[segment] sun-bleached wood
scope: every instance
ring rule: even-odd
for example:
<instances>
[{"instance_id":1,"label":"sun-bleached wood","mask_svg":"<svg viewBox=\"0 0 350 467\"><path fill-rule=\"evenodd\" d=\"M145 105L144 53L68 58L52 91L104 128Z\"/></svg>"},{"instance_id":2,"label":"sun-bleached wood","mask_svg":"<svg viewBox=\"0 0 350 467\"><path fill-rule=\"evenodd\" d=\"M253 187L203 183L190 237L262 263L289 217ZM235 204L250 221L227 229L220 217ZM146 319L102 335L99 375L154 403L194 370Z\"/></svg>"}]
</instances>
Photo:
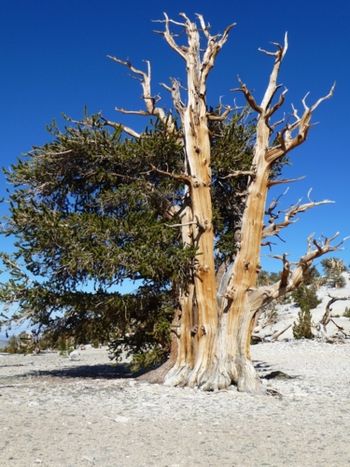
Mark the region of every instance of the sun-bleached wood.
<instances>
[{"instance_id":1,"label":"sun-bleached wood","mask_svg":"<svg viewBox=\"0 0 350 467\"><path fill-rule=\"evenodd\" d=\"M210 27L201 14L193 21L182 12L180 21L171 20L165 12L164 19L157 21L165 27L160 32L167 44L186 64L186 88L176 79L162 86L169 92L181 126L182 142L184 150L184 172L178 175L152 166L150 170L182 181L185 187L182 207L169 207L167 218L180 221L169 223L169 227L180 228L184 247L196 247L198 253L191 277L185 288L178 290L179 306L173 324L177 341L175 358L171 356L174 365L165 377L165 384L197 387L207 390L223 389L234 383L240 391L259 392L263 390L251 360L250 345L253 330L262 307L271 301L293 290L303 282L314 260L331 251L335 251L341 244L333 245L336 236L318 241L310 236L307 251L293 267L285 254L277 258L283 262L279 280L273 285L257 287L257 278L260 268L260 250L263 243L271 247L272 242L263 242L264 238L277 235L285 228L294 222L296 215L317 206L328 204L330 200L299 202L284 211L274 212L274 206L266 207L268 191L273 186L300 180L296 179L272 180L272 171L274 163L306 140L309 132L313 113L322 102L333 95L334 84L328 94L309 107L306 102L307 95L302 99L303 113L299 116L297 109L292 105L292 123L285 115L275 122L271 121L284 105L287 92L278 82L279 71L288 48L288 37L286 33L282 46L276 42L272 51L260 49L266 55L273 58L273 65L263 97L260 104L245 83L239 78L239 89L248 105L257 115L255 144L251 167L246 172L233 168L225 178L245 177L248 185L242 195L246 201L240 228L238 249L232 264L222 264L217 273L215 269L215 245L211 188L211 148L208 120L225 120L232 111L232 107L221 107L217 115L209 113L206 100L208 76L215 64L216 57L226 42L234 24L229 25L221 35L212 35ZM171 132L175 121L156 105L160 99L151 95L151 69L148 61L146 72L135 68L130 62L111 57L114 61L127 67L140 79L146 110L129 111L124 109L117 109L125 114L156 115ZM177 36L172 32L172 28L180 28L183 35ZM180 43L178 37L185 37L185 43ZM266 212L270 217L266 223Z\"/></svg>"}]
</instances>

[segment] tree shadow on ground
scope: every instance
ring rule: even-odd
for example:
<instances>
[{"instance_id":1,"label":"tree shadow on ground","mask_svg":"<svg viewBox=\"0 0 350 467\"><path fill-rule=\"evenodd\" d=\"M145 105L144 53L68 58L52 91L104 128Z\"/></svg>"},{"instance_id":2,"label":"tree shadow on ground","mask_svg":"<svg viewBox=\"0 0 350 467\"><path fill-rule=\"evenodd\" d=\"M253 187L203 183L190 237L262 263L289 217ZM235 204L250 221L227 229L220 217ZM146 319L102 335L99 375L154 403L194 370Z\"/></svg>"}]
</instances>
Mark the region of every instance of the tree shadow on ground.
<instances>
[{"instance_id":1,"label":"tree shadow on ground","mask_svg":"<svg viewBox=\"0 0 350 467\"><path fill-rule=\"evenodd\" d=\"M94 364L90 365L83 365L47 370L39 370L31 371L20 376L26 377L30 376L39 378L44 377L49 377L67 379L71 378L92 379L118 379L135 378L141 375L144 372L133 372L127 364Z\"/></svg>"},{"instance_id":2,"label":"tree shadow on ground","mask_svg":"<svg viewBox=\"0 0 350 467\"><path fill-rule=\"evenodd\" d=\"M254 366L260 378L264 380L278 379L281 380L295 379L300 377L297 375L290 375L284 372L277 369L277 370L272 368L274 367L266 362L258 361L254 361Z\"/></svg>"},{"instance_id":3,"label":"tree shadow on ground","mask_svg":"<svg viewBox=\"0 0 350 467\"><path fill-rule=\"evenodd\" d=\"M129 379L138 378L148 380L147 375L157 368L157 367L143 369L136 372L131 370L130 365L121 363L118 364L112 363L110 364L98 364L66 366L49 370L41 370L29 371L20 375L16 375L16 377L29 377L44 378L46 377L66 379L74 378L87 379ZM265 380L278 379L291 379L298 378L298 376L292 376L278 370L274 369L271 365L266 362L260 361L254 361L254 366L260 378ZM25 366L23 365L14 365L17 366Z\"/></svg>"},{"instance_id":4,"label":"tree shadow on ground","mask_svg":"<svg viewBox=\"0 0 350 467\"><path fill-rule=\"evenodd\" d=\"M148 368L135 372L131 370L129 364L98 364L94 365L82 365L51 370L41 370L35 372L35 376L48 376L60 378L76 378L99 379L118 379L137 378L143 375L145 375L158 368L156 367ZM266 362L254 361L254 365L260 378L268 380L273 379L293 379L297 377L289 375L279 370L274 370L272 366Z\"/></svg>"}]
</instances>

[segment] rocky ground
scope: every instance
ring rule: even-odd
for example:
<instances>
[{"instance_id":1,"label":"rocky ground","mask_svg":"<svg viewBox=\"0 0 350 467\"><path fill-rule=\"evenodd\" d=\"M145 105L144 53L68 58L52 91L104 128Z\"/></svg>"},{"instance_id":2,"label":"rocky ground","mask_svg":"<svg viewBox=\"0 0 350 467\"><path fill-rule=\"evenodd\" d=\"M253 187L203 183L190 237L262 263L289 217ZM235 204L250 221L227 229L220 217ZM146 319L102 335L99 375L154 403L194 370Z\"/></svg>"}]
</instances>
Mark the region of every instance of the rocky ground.
<instances>
[{"instance_id":1,"label":"rocky ground","mask_svg":"<svg viewBox=\"0 0 350 467\"><path fill-rule=\"evenodd\" d=\"M79 360L72 361L55 353L23 356L0 354L0 466L21 466L160 466L345 466L350 465L350 344L328 344L311 341L260 343L253 347L254 360L265 384L278 391L282 396L255 396L239 393L234 389L218 393L204 393L196 390L171 388L140 382L130 377L123 367L112 366L105 350L86 349L80 352Z\"/></svg>"}]
</instances>

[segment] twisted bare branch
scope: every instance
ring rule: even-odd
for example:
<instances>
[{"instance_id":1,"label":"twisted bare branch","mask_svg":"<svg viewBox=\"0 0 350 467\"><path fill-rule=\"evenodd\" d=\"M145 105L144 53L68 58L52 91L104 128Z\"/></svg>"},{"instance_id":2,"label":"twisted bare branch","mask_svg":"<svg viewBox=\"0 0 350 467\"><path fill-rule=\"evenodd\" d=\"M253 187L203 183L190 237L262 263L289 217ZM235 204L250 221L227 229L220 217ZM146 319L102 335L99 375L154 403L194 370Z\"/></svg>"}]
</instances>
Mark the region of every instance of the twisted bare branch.
<instances>
[{"instance_id":1,"label":"twisted bare branch","mask_svg":"<svg viewBox=\"0 0 350 467\"><path fill-rule=\"evenodd\" d=\"M209 32L209 25L206 25L204 19L202 15L197 15L203 32L207 39L207 46L203 56L201 68L201 84L204 84L210 71L213 67L215 62L216 57L228 39L230 31L235 27L236 23L233 23L227 26L223 33L220 35L212 36Z\"/></svg>"},{"instance_id":2,"label":"twisted bare branch","mask_svg":"<svg viewBox=\"0 0 350 467\"><path fill-rule=\"evenodd\" d=\"M305 176L301 176L301 177L285 179L281 179L271 180L268 182L268 187L284 184L287 184L303 180L305 179Z\"/></svg>"},{"instance_id":3,"label":"twisted bare branch","mask_svg":"<svg viewBox=\"0 0 350 467\"><path fill-rule=\"evenodd\" d=\"M208 112L207 115L208 120L215 121L222 121L226 120L232 110L233 109L229 106L226 106L225 110L219 115L218 115Z\"/></svg>"},{"instance_id":4,"label":"twisted bare branch","mask_svg":"<svg viewBox=\"0 0 350 467\"><path fill-rule=\"evenodd\" d=\"M134 137L135 138L140 138L141 134L137 132L131 128L123 124L111 121L107 119L103 118L104 121L106 126L110 126L111 128L118 129L120 128L126 133L130 136Z\"/></svg>"},{"instance_id":5,"label":"twisted bare branch","mask_svg":"<svg viewBox=\"0 0 350 467\"><path fill-rule=\"evenodd\" d=\"M350 296L344 297L335 297L329 294L327 295L330 299L327 303L324 315L322 317L319 323L321 325L325 328L329 323L331 319L331 310L332 312L331 306L337 301L346 301L350 300Z\"/></svg>"},{"instance_id":6,"label":"twisted bare branch","mask_svg":"<svg viewBox=\"0 0 350 467\"><path fill-rule=\"evenodd\" d=\"M262 302L266 303L296 289L305 279L307 274L315 259L316 259L330 252L339 250L339 249L348 238L348 236L335 245L331 243L339 236L338 232L331 237L324 237L322 241L315 240L312 234L308 239L308 249L305 255L301 257L292 271L288 272L288 279L286 284L285 280L287 273L285 265L281 274L281 279L272 285L259 288L257 293L263 295ZM282 283L284 287L280 287Z\"/></svg>"},{"instance_id":7,"label":"twisted bare branch","mask_svg":"<svg viewBox=\"0 0 350 467\"><path fill-rule=\"evenodd\" d=\"M283 45L276 43L272 44L276 46L277 50L273 52L268 52L261 48L260 51L268 55L271 55L275 57L274 65L272 70L266 90L260 106L263 110L264 113L268 112L269 107L276 92L280 87L277 83L278 76L281 64L288 49L288 35L286 31L284 38L284 42Z\"/></svg>"},{"instance_id":8,"label":"twisted bare branch","mask_svg":"<svg viewBox=\"0 0 350 467\"><path fill-rule=\"evenodd\" d=\"M188 184L191 184L192 180L192 178L191 176L184 173L178 174L177 174L173 172L169 172L158 168L151 164L150 166L152 171L164 176L165 176L178 180L182 181Z\"/></svg>"},{"instance_id":9,"label":"twisted bare branch","mask_svg":"<svg viewBox=\"0 0 350 467\"><path fill-rule=\"evenodd\" d=\"M277 146L269 148L266 158L268 162L272 162L286 154L288 152L300 145L306 140L311 124L312 113L318 108L321 103L333 96L335 88L335 83L334 83L327 94L319 99L310 107L306 104L306 99L309 93L306 94L302 100L304 111L301 117L299 115L297 110L293 105L292 107L294 122L288 124L279 132L277 136L279 143Z\"/></svg>"},{"instance_id":10,"label":"twisted bare branch","mask_svg":"<svg viewBox=\"0 0 350 467\"><path fill-rule=\"evenodd\" d=\"M269 108L266 114L266 119L268 119L280 108L281 108L285 101L285 97L289 89L285 88L282 93L281 93L277 102L273 106Z\"/></svg>"},{"instance_id":11,"label":"twisted bare branch","mask_svg":"<svg viewBox=\"0 0 350 467\"><path fill-rule=\"evenodd\" d=\"M130 61L122 60L114 56L108 55L108 58L115 62L128 68L140 82L143 91L142 98L145 104L145 110L129 110L122 108L116 107L115 110L124 114L128 114L146 116L156 116L168 128L169 132L174 130L174 123L170 116L166 115L164 109L156 105L160 98L159 96L153 96L151 90L151 66L150 61L146 60L145 62L147 66L147 72L134 67ZM127 126L123 129L127 132L125 129L130 130Z\"/></svg>"},{"instance_id":12,"label":"twisted bare branch","mask_svg":"<svg viewBox=\"0 0 350 467\"><path fill-rule=\"evenodd\" d=\"M245 83L238 77L238 80L240 84L240 86L241 87L232 89L235 93L235 91L242 92L247 102L251 108L255 111L260 114L262 113L262 108L257 103L253 95L247 87Z\"/></svg>"},{"instance_id":13,"label":"twisted bare branch","mask_svg":"<svg viewBox=\"0 0 350 467\"><path fill-rule=\"evenodd\" d=\"M181 94L180 90L181 86L180 82L174 78L171 81L172 85L170 86L166 85L165 83L161 83L161 86L165 88L166 90L170 92L172 98L173 104L180 117L182 117L185 110L185 105L182 100L181 98Z\"/></svg>"},{"instance_id":14,"label":"twisted bare branch","mask_svg":"<svg viewBox=\"0 0 350 467\"><path fill-rule=\"evenodd\" d=\"M225 176L219 177L221 179L236 178L242 176L254 176L255 172L250 170L237 170Z\"/></svg>"},{"instance_id":15,"label":"twisted bare branch","mask_svg":"<svg viewBox=\"0 0 350 467\"><path fill-rule=\"evenodd\" d=\"M172 23L180 26L186 28L187 26L187 20L186 23L179 23L169 19L168 15L165 12L163 13L165 20L161 20L157 22L163 22L165 25L165 30L163 31L156 31L162 35L170 47L177 53L185 60L186 60L187 56L187 51L188 51L187 47L181 46L177 44L175 40L173 35L170 30L170 23Z\"/></svg>"},{"instance_id":16,"label":"twisted bare branch","mask_svg":"<svg viewBox=\"0 0 350 467\"><path fill-rule=\"evenodd\" d=\"M286 253L280 256L279 255L271 256L275 259L281 260L282 262L283 268L281 272L280 277L279 286L280 290L283 290L287 287L288 283L288 279L291 272L290 265L290 263L287 258L287 254Z\"/></svg>"},{"instance_id":17,"label":"twisted bare branch","mask_svg":"<svg viewBox=\"0 0 350 467\"><path fill-rule=\"evenodd\" d=\"M316 202L312 201L302 204L299 202L293 205L285 211L285 215L283 221L278 223L271 221L269 225L264 228L262 234L262 238L265 238L269 236L274 236L280 234L281 230L287 227L291 224L296 222L295 216L317 206L334 203L335 202L327 199L320 201Z\"/></svg>"}]
</instances>

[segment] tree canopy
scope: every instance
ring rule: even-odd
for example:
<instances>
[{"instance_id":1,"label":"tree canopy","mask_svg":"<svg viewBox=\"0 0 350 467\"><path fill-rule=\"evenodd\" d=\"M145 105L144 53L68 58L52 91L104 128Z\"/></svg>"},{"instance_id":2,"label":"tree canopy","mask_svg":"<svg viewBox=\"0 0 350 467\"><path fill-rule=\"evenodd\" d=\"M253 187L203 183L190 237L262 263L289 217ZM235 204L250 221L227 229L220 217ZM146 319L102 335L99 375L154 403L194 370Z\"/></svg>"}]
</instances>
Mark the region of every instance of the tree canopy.
<instances>
[{"instance_id":1,"label":"tree canopy","mask_svg":"<svg viewBox=\"0 0 350 467\"><path fill-rule=\"evenodd\" d=\"M5 173L13 189L10 196L10 214L3 226L3 234L14 236L16 249L13 255L1 254L11 278L1 286L1 301L18 303L18 311L4 323L18 319L28 319L55 342L62 335L70 336L82 343L95 339L111 343L116 355L125 343L135 353L152 350L156 361L169 351L169 336L174 310L178 305L178 291L188 280L196 255L195 247L183 248L179 223L181 219L181 206L186 195L184 181L165 175L182 171L184 150L180 143L181 129L169 134L159 120L139 138L123 138L121 127L110 129L100 115L93 115L76 124L68 118L66 127L62 130L50 125L50 142L27 153ZM246 109L238 112L227 122L213 122L210 129L214 155L213 180L217 269L232 257L235 232L240 222L243 206L241 192L245 189L246 179L229 177L232 166L245 171L250 165L254 139L252 118ZM121 293L120 288L126 281L133 281L135 293Z\"/></svg>"}]
</instances>

